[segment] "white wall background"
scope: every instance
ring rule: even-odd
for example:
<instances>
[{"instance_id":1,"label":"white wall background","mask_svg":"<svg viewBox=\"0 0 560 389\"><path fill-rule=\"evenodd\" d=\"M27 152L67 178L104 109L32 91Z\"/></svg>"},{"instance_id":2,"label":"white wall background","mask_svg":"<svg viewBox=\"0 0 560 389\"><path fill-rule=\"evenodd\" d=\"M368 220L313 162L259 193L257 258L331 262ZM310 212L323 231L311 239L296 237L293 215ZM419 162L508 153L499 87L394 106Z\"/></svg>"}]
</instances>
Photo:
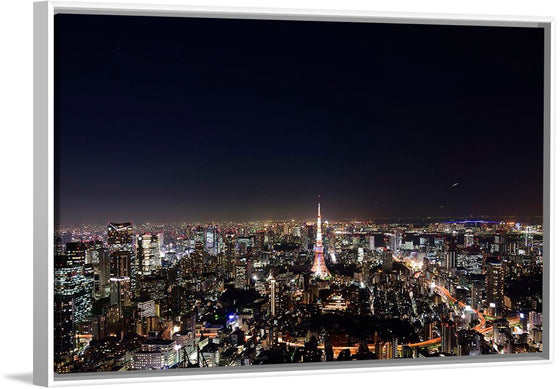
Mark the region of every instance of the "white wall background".
<instances>
[{"instance_id":1,"label":"white wall background","mask_svg":"<svg viewBox=\"0 0 560 389\"><path fill-rule=\"evenodd\" d=\"M31 385L32 379L32 192L32 12L32 0L10 0L2 2L0 26L0 78L0 163L0 223L2 242L0 253L0 387L18 387ZM386 372L380 371L365 373L350 371L343 374L302 375L286 374L270 377L237 378L233 380L211 379L206 381L170 382L163 384L121 384L122 388L134 387L153 388L163 385L171 389L193 385L209 387L268 387L272 389L284 387L323 387L328 388L361 387L405 387L424 388L447 386L457 388L504 387L524 388L555 387L560 379L558 362L537 365L515 365L505 366L493 364L488 367L437 367ZM516 15L560 16L559 0L474 0L464 1L442 0L369 0L209 0L205 1L155 0L137 0L143 3L322 9L344 9L376 11ZM557 351L560 336L553 336L559 328L557 319L552 329L554 346ZM553 224L559 220L558 207L554 208L555 196L553 191ZM553 185L560 169L556 157L553 167ZM554 137L554 149L559 150L558 137ZM553 280L558 280L558 266L554 269ZM558 236L558 232L553 230L553 242ZM124 3L133 1L119 0Z\"/></svg>"}]
</instances>

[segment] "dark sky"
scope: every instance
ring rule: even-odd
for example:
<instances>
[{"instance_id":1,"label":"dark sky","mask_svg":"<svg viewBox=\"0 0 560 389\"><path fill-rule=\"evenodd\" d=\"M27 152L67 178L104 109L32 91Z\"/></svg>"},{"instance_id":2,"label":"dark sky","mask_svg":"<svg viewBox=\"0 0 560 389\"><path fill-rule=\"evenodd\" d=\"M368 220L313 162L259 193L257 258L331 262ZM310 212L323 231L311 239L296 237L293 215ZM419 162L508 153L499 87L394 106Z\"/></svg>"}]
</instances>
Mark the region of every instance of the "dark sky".
<instances>
[{"instance_id":1,"label":"dark sky","mask_svg":"<svg viewBox=\"0 0 560 389\"><path fill-rule=\"evenodd\" d=\"M57 213L61 224L97 223L125 220L140 222L239 220L279 218L311 219L315 214L316 196L320 194L325 219L407 216L484 215L542 215L544 30L535 28L473 27L383 24L67 15L55 16L55 112Z\"/></svg>"}]
</instances>

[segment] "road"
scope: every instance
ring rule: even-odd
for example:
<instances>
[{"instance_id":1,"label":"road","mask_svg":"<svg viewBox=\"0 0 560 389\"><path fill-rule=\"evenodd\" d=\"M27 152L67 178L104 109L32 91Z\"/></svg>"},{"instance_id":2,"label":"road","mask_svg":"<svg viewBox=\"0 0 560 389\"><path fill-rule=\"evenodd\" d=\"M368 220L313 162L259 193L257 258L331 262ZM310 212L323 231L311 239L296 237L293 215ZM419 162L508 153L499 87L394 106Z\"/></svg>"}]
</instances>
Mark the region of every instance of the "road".
<instances>
[{"instance_id":1,"label":"road","mask_svg":"<svg viewBox=\"0 0 560 389\"><path fill-rule=\"evenodd\" d=\"M463 308L467 305L464 302L460 301L453 297L449 291L445 288L441 286L436 285L435 288L439 293L439 294L444 296L452 301L456 303ZM415 343L407 344L407 346L412 347L424 347L433 345L441 343L441 336L427 341ZM479 318L479 323L471 329L481 332L482 330L486 330L485 326L486 324L486 320L484 316L478 311L473 309L473 312L475 312Z\"/></svg>"},{"instance_id":2,"label":"road","mask_svg":"<svg viewBox=\"0 0 560 389\"><path fill-rule=\"evenodd\" d=\"M471 329L478 331L483 334L486 334L494 329L492 326L486 327L486 319L480 311L472 309L474 313L476 313L479 319L479 323ZM439 294L456 303L463 308L467 306L465 303L456 299L446 288L436 285L435 288ZM412 348L417 347L424 347L433 346L441 343L441 337L417 343L410 343L405 345ZM342 347L333 347L335 359L343 349L349 349L352 354L355 354L358 350L358 346ZM293 347L304 347L305 344L289 342L284 342L280 339L279 341ZM511 326L519 323L519 317L507 318ZM375 344L367 344L370 349L375 349ZM318 347L322 349L325 347L321 345ZM403 347L400 344L399 348Z\"/></svg>"}]
</instances>

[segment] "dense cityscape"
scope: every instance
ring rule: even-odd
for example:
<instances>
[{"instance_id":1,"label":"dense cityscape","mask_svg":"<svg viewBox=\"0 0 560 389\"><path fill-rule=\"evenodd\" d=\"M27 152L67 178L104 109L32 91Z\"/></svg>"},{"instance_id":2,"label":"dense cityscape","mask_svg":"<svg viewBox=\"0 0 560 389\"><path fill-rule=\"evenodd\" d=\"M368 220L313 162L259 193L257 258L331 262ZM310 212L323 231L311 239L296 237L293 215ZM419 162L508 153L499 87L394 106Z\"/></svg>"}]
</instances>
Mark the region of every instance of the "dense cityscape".
<instances>
[{"instance_id":1,"label":"dense cityscape","mask_svg":"<svg viewBox=\"0 0 560 389\"><path fill-rule=\"evenodd\" d=\"M459 356L542 352L542 221L535 218L492 220L467 220L335 221L321 218L320 204L316 221L294 221L161 225L124 222L57 228L55 240L54 331L55 369L56 373L166 369L291 363Z\"/></svg>"}]
</instances>

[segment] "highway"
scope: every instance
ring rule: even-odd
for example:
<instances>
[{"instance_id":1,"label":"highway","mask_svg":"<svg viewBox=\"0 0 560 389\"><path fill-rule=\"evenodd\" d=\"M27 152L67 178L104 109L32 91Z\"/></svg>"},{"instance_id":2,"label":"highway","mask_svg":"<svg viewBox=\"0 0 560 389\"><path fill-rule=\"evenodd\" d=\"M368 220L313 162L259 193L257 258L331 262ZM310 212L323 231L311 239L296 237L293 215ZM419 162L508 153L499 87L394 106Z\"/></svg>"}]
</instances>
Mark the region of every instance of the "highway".
<instances>
[{"instance_id":1,"label":"highway","mask_svg":"<svg viewBox=\"0 0 560 389\"><path fill-rule=\"evenodd\" d=\"M472 329L484 334L492 331L492 326L486 328L486 319L482 313L477 310L472 309L477 315L479 319L479 323L474 327ZM439 293L452 301L458 304L463 308L467 305L463 302L458 300L454 297L451 294L447 289L442 286L436 285L435 288ZM407 344L407 346L412 347L423 347L432 346L441 343L441 337L433 339L421 342L415 343ZM510 325L514 325L520 322L519 317L512 317L508 319ZM406 267L406 262L393 255L393 260L397 262L404 263Z\"/></svg>"},{"instance_id":2,"label":"highway","mask_svg":"<svg viewBox=\"0 0 560 389\"><path fill-rule=\"evenodd\" d=\"M472 309L477 315L479 319L479 323L475 326L471 328L483 334L489 333L493 328L492 326L486 327L486 319L480 311ZM454 302L463 308L467 305L463 302L458 300L454 297L451 294L446 288L436 285L434 289L441 295ZM441 337L417 343L410 343L405 345L412 348L417 347L424 347L433 346L441 343ZM342 347L337 346L333 347L334 357L336 358L341 351L348 348L353 355L358 351L358 346ZM304 347L303 343L284 342L279 338L280 343L285 343L289 346L294 347ZM508 318L510 325L518 324L520 320L519 317ZM368 344L369 350L375 349L375 344ZM325 347L321 344L318 348L322 349ZM398 346L402 349L402 344Z\"/></svg>"},{"instance_id":3,"label":"highway","mask_svg":"<svg viewBox=\"0 0 560 389\"><path fill-rule=\"evenodd\" d=\"M460 301L453 297L449 291L445 288L441 286L436 285L435 288L439 293L439 294L444 296L452 301L458 303L463 309L466 305L464 302ZM441 343L441 336L430 340L416 343L407 344L407 346L412 347L424 347L433 345ZM471 329L481 332L485 330L486 320L484 316L478 311L473 309L473 312L475 312L479 318L480 323Z\"/></svg>"}]
</instances>

